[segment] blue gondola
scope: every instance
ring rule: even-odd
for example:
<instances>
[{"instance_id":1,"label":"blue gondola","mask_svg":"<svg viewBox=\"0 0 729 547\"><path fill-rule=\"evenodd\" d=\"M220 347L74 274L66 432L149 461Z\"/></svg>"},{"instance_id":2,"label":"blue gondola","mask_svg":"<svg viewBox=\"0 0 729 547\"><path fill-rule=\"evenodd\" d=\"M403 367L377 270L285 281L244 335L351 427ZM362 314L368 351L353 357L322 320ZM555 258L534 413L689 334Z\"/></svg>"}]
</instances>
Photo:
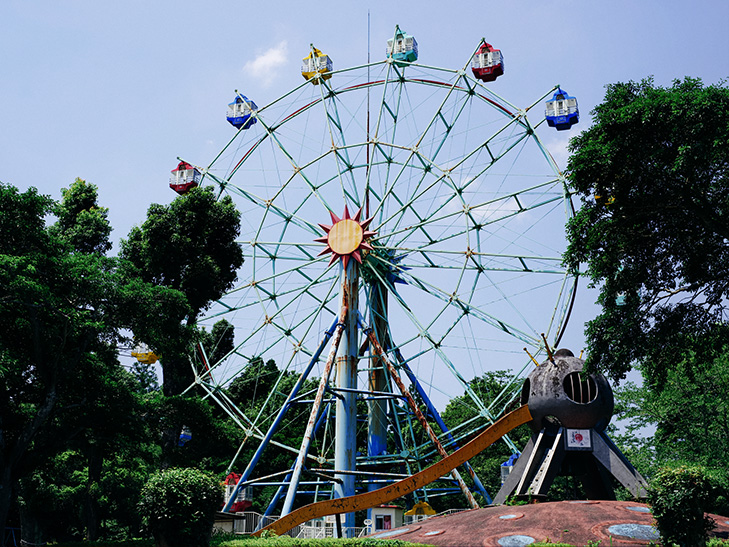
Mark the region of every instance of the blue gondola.
<instances>
[{"instance_id":1,"label":"blue gondola","mask_svg":"<svg viewBox=\"0 0 729 547\"><path fill-rule=\"evenodd\" d=\"M186 426L183 426L178 441L178 446L182 447L183 446L188 442L190 441L192 437L192 433L190 429Z\"/></svg>"},{"instance_id":2,"label":"blue gondola","mask_svg":"<svg viewBox=\"0 0 729 547\"><path fill-rule=\"evenodd\" d=\"M387 41L387 45L386 54L387 58L392 58L398 66L404 66L408 63L416 62L418 55L418 49L417 42L414 37L400 30L399 26L396 26L394 37Z\"/></svg>"},{"instance_id":3,"label":"blue gondola","mask_svg":"<svg viewBox=\"0 0 729 547\"><path fill-rule=\"evenodd\" d=\"M579 121L579 112L577 99L559 88L554 94L552 99L546 102L546 109L545 114L547 122L550 127L554 127L558 130L568 130Z\"/></svg>"},{"instance_id":4,"label":"blue gondola","mask_svg":"<svg viewBox=\"0 0 729 547\"><path fill-rule=\"evenodd\" d=\"M253 114L257 109L257 104L243 95L237 94L235 100L228 105L227 120L232 125L238 129L247 129L257 122L256 118Z\"/></svg>"}]
</instances>

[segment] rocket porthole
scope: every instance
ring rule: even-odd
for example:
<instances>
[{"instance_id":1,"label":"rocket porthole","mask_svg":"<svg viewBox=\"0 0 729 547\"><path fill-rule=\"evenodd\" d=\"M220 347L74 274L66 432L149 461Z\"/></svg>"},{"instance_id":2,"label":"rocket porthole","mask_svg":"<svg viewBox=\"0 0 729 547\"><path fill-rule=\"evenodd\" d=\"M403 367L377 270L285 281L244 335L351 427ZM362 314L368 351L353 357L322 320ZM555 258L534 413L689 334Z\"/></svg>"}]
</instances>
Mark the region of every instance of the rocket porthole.
<instances>
[{"instance_id":1,"label":"rocket porthole","mask_svg":"<svg viewBox=\"0 0 729 547\"><path fill-rule=\"evenodd\" d=\"M565 376L563 383L564 390L568 398L574 402L580 404L587 404L593 401L597 398L597 386L592 376L583 374L577 371L574 371Z\"/></svg>"}]
</instances>

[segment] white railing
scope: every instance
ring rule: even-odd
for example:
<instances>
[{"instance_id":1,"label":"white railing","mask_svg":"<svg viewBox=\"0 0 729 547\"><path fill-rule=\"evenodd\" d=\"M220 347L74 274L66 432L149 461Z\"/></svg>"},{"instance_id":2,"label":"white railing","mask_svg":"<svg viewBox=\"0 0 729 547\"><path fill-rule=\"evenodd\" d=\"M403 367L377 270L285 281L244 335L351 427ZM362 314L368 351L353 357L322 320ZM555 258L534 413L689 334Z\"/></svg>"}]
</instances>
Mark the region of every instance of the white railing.
<instances>
[{"instance_id":1,"label":"white railing","mask_svg":"<svg viewBox=\"0 0 729 547\"><path fill-rule=\"evenodd\" d=\"M328 523L324 526L310 525L312 524L306 523L299 526L300 529L297 535L293 537L300 538L312 539L331 538L337 538L337 529L335 525ZM368 534L368 527L343 527L342 530L344 537L362 537Z\"/></svg>"},{"instance_id":2,"label":"white railing","mask_svg":"<svg viewBox=\"0 0 729 547\"><path fill-rule=\"evenodd\" d=\"M338 536L335 522L325 522L318 520L304 523L295 527L285 534L295 538L317 539L322 538L333 538ZM250 512L238 513L234 523L233 531L237 534L251 534L257 530L277 520L279 516L265 516L258 513L249 511ZM469 510L465 508L447 510L434 515L419 515L405 516L403 526L410 525L438 516L445 516ZM382 531L367 526L363 527L341 528L345 537L362 537L373 533Z\"/></svg>"},{"instance_id":3,"label":"white railing","mask_svg":"<svg viewBox=\"0 0 729 547\"><path fill-rule=\"evenodd\" d=\"M415 523L422 522L430 518L444 516L462 512L469 509L463 508L458 509L451 509L438 513L434 515L405 515L403 521L403 526L410 525Z\"/></svg>"},{"instance_id":4,"label":"white railing","mask_svg":"<svg viewBox=\"0 0 729 547\"><path fill-rule=\"evenodd\" d=\"M237 513L237 517L234 521L233 531L237 534L251 534L259 529L268 525L277 520L279 516L265 516L255 512L247 511L249 512ZM325 523L325 525L317 525L313 524L314 520L309 522L296 526L284 534L296 538L324 538L337 537L336 528L334 523ZM342 527L345 537L359 537L366 535L367 527L356 527L350 528ZM352 533L347 534L348 531Z\"/></svg>"}]
</instances>

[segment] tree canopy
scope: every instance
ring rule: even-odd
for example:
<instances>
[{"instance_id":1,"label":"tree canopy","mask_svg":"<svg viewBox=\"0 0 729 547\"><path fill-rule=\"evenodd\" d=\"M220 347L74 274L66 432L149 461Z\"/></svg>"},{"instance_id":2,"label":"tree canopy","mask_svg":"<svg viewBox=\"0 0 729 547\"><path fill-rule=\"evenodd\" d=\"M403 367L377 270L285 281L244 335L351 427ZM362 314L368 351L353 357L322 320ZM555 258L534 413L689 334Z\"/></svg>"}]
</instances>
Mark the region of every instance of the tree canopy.
<instances>
[{"instance_id":1,"label":"tree canopy","mask_svg":"<svg viewBox=\"0 0 729 547\"><path fill-rule=\"evenodd\" d=\"M169 462L200 466L219 472L223 455L234 451L240 435L203 400L164 395L153 389L153 382L142 383L120 365L117 349L127 343L129 334L162 348L175 380L185 379L177 370L189 370L190 342L201 337L193 323L198 314L232 284L243 257L235 238L238 232L238 214L229 199L218 202L210 190L202 190L174 201L170 206L152 206L146 224L133 230L120 258L105 255L111 248L107 209L97 204L97 187L77 178L58 202L31 189L24 192L0 182L0 282L0 400L4 401L0 421L0 526L4 527L11 506L20 507L24 541L44 543L43 532L58 538L98 537L102 518L116 533L137 534L139 521L133 509L142 484L153 467L160 465L160 432ZM215 337L214 357L232 350L232 328L228 323L215 326L209 337ZM176 447L182 425L189 426L198 439L185 447ZM129 518L114 513L124 506ZM57 505L49 513L48 503ZM47 494L53 484L54 496Z\"/></svg>"},{"instance_id":2,"label":"tree canopy","mask_svg":"<svg viewBox=\"0 0 729 547\"><path fill-rule=\"evenodd\" d=\"M211 187L195 188L166 205L156 204L150 205L145 223L132 229L127 239L122 241L120 256L127 276L184 296L186 307L182 308L149 310L141 309L135 331L137 338L148 345L160 356L163 369L163 389L167 395L180 394L193 380L188 358L190 346L199 336L195 322L199 315L231 288L237 277L238 268L243 264L243 252L236 240L240 230L240 215L229 196L218 200ZM157 321L161 314L165 317L164 322Z\"/></svg>"},{"instance_id":3,"label":"tree canopy","mask_svg":"<svg viewBox=\"0 0 729 547\"><path fill-rule=\"evenodd\" d=\"M668 87L656 86L651 79L608 85L604 101L593 110L594 125L570 141L569 184L582 199L582 207L568 224L569 245L564 260L575 271L585 262L587 275L594 286L599 286L602 311L587 327L588 365L621 380L634 365L641 364L650 383L661 383L672 363L687 352L714 352L729 342L729 330L726 325L726 304L729 291L729 88L723 83L705 86L700 79L685 78Z\"/></svg>"},{"instance_id":4,"label":"tree canopy","mask_svg":"<svg viewBox=\"0 0 729 547\"><path fill-rule=\"evenodd\" d=\"M17 481L54 452L74 434L71 426L59 427L58 421L69 416L68 408L80 407L89 410L88 398L79 381L86 373L101 381L98 373L107 370L102 366L94 374L89 369L115 351L122 319L118 311L120 283L115 271L115 262L103 254L108 247L109 228L104 211L96 207L96 188L78 179L64 194L64 201L58 205L33 189L21 193L13 187L0 183L0 227L4 236L0 242L0 332L0 398L3 402L2 418L0 422L0 471L3 477L0 492L0 523L4 524ZM46 227L46 216L59 211L59 224Z\"/></svg>"}]
</instances>

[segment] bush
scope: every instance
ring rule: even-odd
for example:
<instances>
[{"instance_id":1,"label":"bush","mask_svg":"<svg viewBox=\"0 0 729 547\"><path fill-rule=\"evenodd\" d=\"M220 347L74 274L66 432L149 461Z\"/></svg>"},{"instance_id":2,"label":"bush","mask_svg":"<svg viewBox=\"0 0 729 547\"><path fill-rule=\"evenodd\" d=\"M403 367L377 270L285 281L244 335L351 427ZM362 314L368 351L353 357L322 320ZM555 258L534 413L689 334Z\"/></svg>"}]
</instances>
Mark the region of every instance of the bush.
<instances>
[{"instance_id":1,"label":"bush","mask_svg":"<svg viewBox=\"0 0 729 547\"><path fill-rule=\"evenodd\" d=\"M199 470L192 468L172 468L157 473L151 477L144 487L139 505L144 523L153 536L158 547L209 547L216 510L220 509L223 498L221 484L217 479Z\"/></svg>"},{"instance_id":2,"label":"bush","mask_svg":"<svg viewBox=\"0 0 729 547\"><path fill-rule=\"evenodd\" d=\"M664 543L670 545L674 543L684 547L704 547L708 539L708 532L715 527L714 520L704 514L712 502L712 486L710 478L706 470L699 466L681 466L674 468L662 468L656 475L652 482L649 494L649 501L656 524Z\"/></svg>"},{"instance_id":3,"label":"bush","mask_svg":"<svg viewBox=\"0 0 729 547\"><path fill-rule=\"evenodd\" d=\"M413 543L395 539L390 540L369 538L325 538L321 539L307 538L294 538L287 536L278 536L269 538L247 537L233 540L232 542L223 544L223 547L428 547L428 545Z\"/></svg>"}]
</instances>

